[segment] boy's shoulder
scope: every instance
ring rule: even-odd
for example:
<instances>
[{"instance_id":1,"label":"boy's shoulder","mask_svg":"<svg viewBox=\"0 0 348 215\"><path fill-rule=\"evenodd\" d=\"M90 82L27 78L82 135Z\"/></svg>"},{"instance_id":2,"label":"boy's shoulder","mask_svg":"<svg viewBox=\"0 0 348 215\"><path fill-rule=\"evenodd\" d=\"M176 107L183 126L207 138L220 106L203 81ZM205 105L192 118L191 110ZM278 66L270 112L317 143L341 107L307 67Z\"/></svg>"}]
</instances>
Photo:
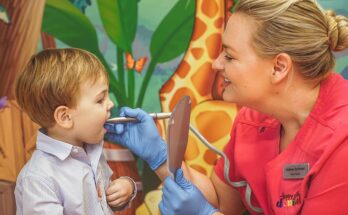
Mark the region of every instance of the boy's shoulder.
<instances>
[{"instance_id":1,"label":"boy's shoulder","mask_svg":"<svg viewBox=\"0 0 348 215\"><path fill-rule=\"evenodd\" d=\"M32 155L30 159L25 165L20 172L17 178L17 182L25 178L39 178L48 180L54 178L54 173L59 170L59 159L47 153L43 152L39 150L35 150Z\"/></svg>"}]
</instances>

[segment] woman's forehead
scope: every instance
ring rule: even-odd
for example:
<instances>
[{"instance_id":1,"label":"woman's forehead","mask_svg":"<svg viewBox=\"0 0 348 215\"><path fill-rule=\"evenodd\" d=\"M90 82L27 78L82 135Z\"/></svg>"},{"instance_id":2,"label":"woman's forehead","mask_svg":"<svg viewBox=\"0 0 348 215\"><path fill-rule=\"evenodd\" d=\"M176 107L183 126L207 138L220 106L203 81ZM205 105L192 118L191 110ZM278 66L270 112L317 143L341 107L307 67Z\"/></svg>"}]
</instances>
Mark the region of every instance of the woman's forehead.
<instances>
[{"instance_id":1,"label":"woman's forehead","mask_svg":"<svg viewBox=\"0 0 348 215\"><path fill-rule=\"evenodd\" d=\"M235 34L239 32L244 33L253 33L257 26L255 20L251 17L245 14L241 13L235 13L231 15L226 26L225 32L230 32Z\"/></svg>"},{"instance_id":2,"label":"woman's forehead","mask_svg":"<svg viewBox=\"0 0 348 215\"><path fill-rule=\"evenodd\" d=\"M229 48L238 50L238 47L243 48L243 46L250 44L252 36L255 32L256 25L255 24L251 18L246 15L238 13L235 13L230 17L228 22L226 26L225 32L223 34L222 39L223 47L229 47Z\"/></svg>"}]
</instances>

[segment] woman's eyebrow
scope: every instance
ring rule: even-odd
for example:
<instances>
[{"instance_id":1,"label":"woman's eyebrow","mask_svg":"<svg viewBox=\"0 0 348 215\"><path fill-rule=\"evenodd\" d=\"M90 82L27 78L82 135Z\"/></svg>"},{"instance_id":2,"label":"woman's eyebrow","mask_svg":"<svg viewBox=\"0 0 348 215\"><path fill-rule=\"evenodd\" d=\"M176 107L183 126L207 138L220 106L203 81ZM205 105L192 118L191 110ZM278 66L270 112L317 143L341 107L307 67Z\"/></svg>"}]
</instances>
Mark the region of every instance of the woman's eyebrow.
<instances>
[{"instance_id":1,"label":"woman's eyebrow","mask_svg":"<svg viewBox=\"0 0 348 215\"><path fill-rule=\"evenodd\" d=\"M223 42L222 47L223 49L233 51L231 52L236 52L236 50L232 47L224 43Z\"/></svg>"}]
</instances>

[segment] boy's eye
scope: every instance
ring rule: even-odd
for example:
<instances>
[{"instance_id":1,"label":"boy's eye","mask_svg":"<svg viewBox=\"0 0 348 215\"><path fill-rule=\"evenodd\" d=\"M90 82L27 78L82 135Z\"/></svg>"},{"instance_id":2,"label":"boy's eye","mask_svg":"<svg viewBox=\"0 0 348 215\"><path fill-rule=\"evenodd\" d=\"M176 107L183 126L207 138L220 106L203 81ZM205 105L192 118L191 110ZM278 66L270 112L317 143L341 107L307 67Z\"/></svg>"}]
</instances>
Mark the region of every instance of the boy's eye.
<instances>
[{"instance_id":1,"label":"boy's eye","mask_svg":"<svg viewBox=\"0 0 348 215\"><path fill-rule=\"evenodd\" d=\"M103 98L99 100L98 99L97 103L102 104L104 102L105 98Z\"/></svg>"}]
</instances>

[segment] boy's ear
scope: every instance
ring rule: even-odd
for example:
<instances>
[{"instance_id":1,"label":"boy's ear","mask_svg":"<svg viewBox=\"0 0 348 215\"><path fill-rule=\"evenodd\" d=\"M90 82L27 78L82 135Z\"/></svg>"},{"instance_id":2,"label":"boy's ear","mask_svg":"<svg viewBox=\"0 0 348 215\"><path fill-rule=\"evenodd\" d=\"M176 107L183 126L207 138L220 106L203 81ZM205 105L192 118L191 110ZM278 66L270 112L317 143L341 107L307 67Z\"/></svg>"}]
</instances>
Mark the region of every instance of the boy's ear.
<instances>
[{"instance_id":1,"label":"boy's ear","mask_svg":"<svg viewBox=\"0 0 348 215\"><path fill-rule=\"evenodd\" d=\"M57 124L62 127L65 128L69 129L70 128L73 126L73 122L69 107L63 106L59 106L55 109L54 114L54 118Z\"/></svg>"},{"instance_id":2,"label":"boy's ear","mask_svg":"<svg viewBox=\"0 0 348 215\"><path fill-rule=\"evenodd\" d=\"M278 83L285 79L289 74L293 65L291 57L288 54L284 53L280 53L275 57L273 61L274 63L273 73L271 75L271 82L274 83Z\"/></svg>"}]
</instances>

